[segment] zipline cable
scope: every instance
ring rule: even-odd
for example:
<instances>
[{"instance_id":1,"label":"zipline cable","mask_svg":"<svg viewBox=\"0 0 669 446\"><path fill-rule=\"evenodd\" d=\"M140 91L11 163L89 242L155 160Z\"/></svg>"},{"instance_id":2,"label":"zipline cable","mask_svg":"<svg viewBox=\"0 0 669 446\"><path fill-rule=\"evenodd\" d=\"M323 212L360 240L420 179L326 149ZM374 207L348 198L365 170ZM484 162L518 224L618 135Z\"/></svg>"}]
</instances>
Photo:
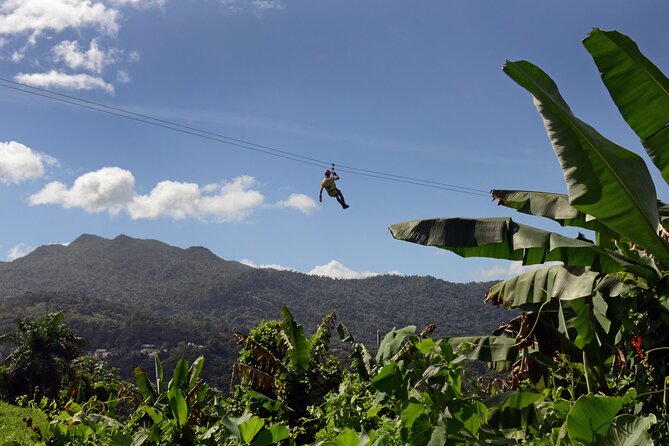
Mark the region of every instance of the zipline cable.
<instances>
[{"instance_id":1,"label":"zipline cable","mask_svg":"<svg viewBox=\"0 0 669 446\"><path fill-rule=\"evenodd\" d=\"M27 93L37 96L127 119L223 143L239 148L250 150L309 165L321 167L328 167L330 163L272 147L238 139L221 134L185 125L139 113L71 96L32 86L0 77L0 86L20 92ZM490 197L484 190L382 172L372 170L356 168L351 166L339 165L341 172L391 181L481 196ZM2 82L12 85L7 85Z\"/></svg>"}]
</instances>

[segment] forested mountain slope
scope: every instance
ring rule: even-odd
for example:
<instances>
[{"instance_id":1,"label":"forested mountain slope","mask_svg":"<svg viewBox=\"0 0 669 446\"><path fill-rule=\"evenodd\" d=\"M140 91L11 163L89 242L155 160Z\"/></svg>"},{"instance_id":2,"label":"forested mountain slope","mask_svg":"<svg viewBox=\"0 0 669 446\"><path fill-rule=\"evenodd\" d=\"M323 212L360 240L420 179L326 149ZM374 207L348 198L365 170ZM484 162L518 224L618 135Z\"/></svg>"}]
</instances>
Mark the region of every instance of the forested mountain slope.
<instances>
[{"instance_id":1,"label":"forested mountain slope","mask_svg":"<svg viewBox=\"0 0 669 446\"><path fill-rule=\"evenodd\" d=\"M262 320L279 318L282 305L288 306L297 320L309 331L328 313L335 311L339 320L347 325L356 338L373 347L378 329L383 333L395 326L436 324L435 336L488 333L507 317L502 310L483 304L483 295L491 283L454 284L431 277L378 276L359 280L338 280L293 272L251 268L237 262L223 260L202 246L183 249L152 240L141 240L121 235L112 240L83 234L68 246L48 245L12 262L0 262L0 330L11 330L14 318L26 316L39 316L48 311L66 310L70 324L86 339L88 351L103 348L110 350L109 361L127 374L134 364L150 362L141 345L152 344L162 350L161 355L168 363L181 355L205 354L209 379L219 386L226 382L236 349L230 333L234 330L246 331Z\"/></svg>"}]
</instances>

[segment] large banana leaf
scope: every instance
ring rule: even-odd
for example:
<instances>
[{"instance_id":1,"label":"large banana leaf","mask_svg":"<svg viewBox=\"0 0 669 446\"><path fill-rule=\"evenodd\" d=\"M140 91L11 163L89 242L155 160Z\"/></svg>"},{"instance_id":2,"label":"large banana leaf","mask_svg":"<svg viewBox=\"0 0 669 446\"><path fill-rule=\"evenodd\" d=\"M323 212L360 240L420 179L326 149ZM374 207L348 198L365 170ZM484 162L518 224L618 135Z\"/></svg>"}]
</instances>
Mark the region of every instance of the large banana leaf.
<instances>
[{"instance_id":1,"label":"large banana leaf","mask_svg":"<svg viewBox=\"0 0 669 446\"><path fill-rule=\"evenodd\" d=\"M594 29L583 43L593 58L601 74L602 79L615 103L625 120L640 138L652 161L661 172L663 178L669 183L669 79L650 61L640 52L638 46L628 37L616 31L605 31Z\"/></svg>"},{"instance_id":2,"label":"large banana leaf","mask_svg":"<svg viewBox=\"0 0 669 446\"><path fill-rule=\"evenodd\" d=\"M486 294L485 300L497 305L503 304L506 308L517 308L526 306L530 304L542 304L550 299L572 300L592 296L596 290L602 292L611 297L619 295L624 291L624 285L613 277L606 277L585 267L578 267L558 265L524 273L501 282L490 288ZM602 287L606 285L606 291Z\"/></svg>"},{"instance_id":3,"label":"large banana leaf","mask_svg":"<svg viewBox=\"0 0 669 446\"><path fill-rule=\"evenodd\" d=\"M298 371L305 371L309 369L310 359L310 353L309 342L304 334L302 325L297 324L286 306L282 307L282 314L285 320L281 323L282 335L288 349L288 354L292 368Z\"/></svg>"},{"instance_id":4,"label":"large banana leaf","mask_svg":"<svg viewBox=\"0 0 669 446\"><path fill-rule=\"evenodd\" d=\"M589 267L594 271L608 273L627 271L646 277L655 277L656 273L652 268L635 264L618 256L612 255L604 249L585 241L565 237L559 234L516 223L511 218L486 218L478 219L453 218L449 219L439 219L417 220L391 225L389 229L394 238L410 242L447 249L463 257L484 257L514 260L519 260L526 264L539 264L552 261L560 261L571 266Z\"/></svg>"},{"instance_id":5,"label":"large banana leaf","mask_svg":"<svg viewBox=\"0 0 669 446\"><path fill-rule=\"evenodd\" d=\"M585 213L593 216L628 240L640 245L665 263L669 263L669 245L657 235L659 224L655 187L646 166L641 157L609 141L588 125L575 117L561 96L556 85L549 76L537 67L526 61L505 63L504 71L515 81L533 95L535 104L542 117L555 152L560 162L568 188L569 200L572 206Z\"/></svg>"},{"instance_id":6,"label":"large banana leaf","mask_svg":"<svg viewBox=\"0 0 669 446\"><path fill-rule=\"evenodd\" d=\"M601 223L593 217L581 212L569 203L569 197L565 194L534 191L512 190L502 190L494 189L491 193L493 198L500 205L514 209L522 213L551 219L563 226L579 227L599 232L603 232L611 235L615 234L611 229Z\"/></svg>"},{"instance_id":7,"label":"large banana leaf","mask_svg":"<svg viewBox=\"0 0 669 446\"><path fill-rule=\"evenodd\" d=\"M494 364L499 371L503 370L507 368L518 359L518 346L515 338L507 336L469 336L465 337L455 337L447 338L447 342L451 345L456 352L463 355L469 359L474 359L491 364Z\"/></svg>"}]
</instances>

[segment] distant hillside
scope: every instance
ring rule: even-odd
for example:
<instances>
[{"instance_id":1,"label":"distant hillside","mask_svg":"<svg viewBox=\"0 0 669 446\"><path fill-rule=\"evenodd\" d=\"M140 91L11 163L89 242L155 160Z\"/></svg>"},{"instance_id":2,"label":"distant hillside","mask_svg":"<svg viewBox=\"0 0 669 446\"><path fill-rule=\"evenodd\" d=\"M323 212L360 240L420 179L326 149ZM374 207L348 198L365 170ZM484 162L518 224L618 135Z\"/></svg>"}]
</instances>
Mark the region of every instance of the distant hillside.
<instances>
[{"instance_id":1,"label":"distant hillside","mask_svg":"<svg viewBox=\"0 0 669 446\"><path fill-rule=\"evenodd\" d=\"M68 246L48 245L12 262L0 262L0 330L13 330L13 319L25 316L37 317L48 311L66 310L71 325L88 341L88 349L107 348L110 352L109 361L127 374L134 363L149 363L147 356L141 353L142 345L151 344L162 350L161 357L173 362L179 355L192 356L204 352L208 364L205 368L212 382L222 385L226 382L236 350L230 334L233 330L247 331L262 319L279 319L281 306L286 305L307 330L311 329L327 314L335 310L339 321L347 325L356 338L373 347L377 330L384 332L396 326L436 324L435 336L488 333L510 316L504 311L482 303L482 298L491 283L456 284L429 277L378 276L359 280L338 280L292 272L252 268L233 261L225 261L203 247L178 248L153 240L140 240L121 235L112 240L83 234Z\"/></svg>"}]
</instances>

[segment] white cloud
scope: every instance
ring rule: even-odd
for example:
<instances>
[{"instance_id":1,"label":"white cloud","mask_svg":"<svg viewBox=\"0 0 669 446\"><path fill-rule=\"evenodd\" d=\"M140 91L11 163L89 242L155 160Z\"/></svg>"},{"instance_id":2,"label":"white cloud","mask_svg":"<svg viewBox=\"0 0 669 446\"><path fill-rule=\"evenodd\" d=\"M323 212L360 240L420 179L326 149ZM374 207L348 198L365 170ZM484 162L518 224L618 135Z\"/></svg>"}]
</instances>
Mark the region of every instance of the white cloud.
<instances>
[{"instance_id":1,"label":"white cloud","mask_svg":"<svg viewBox=\"0 0 669 446\"><path fill-rule=\"evenodd\" d=\"M119 12L114 9L109 9L102 3L89 0L6 0L0 4L0 34L6 34L41 33L48 30L59 32L69 28L78 29L92 27L105 34L114 34L119 30L117 21Z\"/></svg>"},{"instance_id":2,"label":"white cloud","mask_svg":"<svg viewBox=\"0 0 669 446\"><path fill-rule=\"evenodd\" d=\"M72 187L68 189L66 185L57 181L49 183L39 192L29 197L29 203L33 205L58 204L66 208L79 207L90 213L108 212L113 215L117 214L123 209L135 198L134 187L135 179L131 172L117 167L106 167L93 172L89 172L76 179Z\"/></svg>"},{"instance_id":3,"label":"white cloud","mask_svg":"<svg viewBox=\"0 0 669 446\"><path fill-rule=\"evenodd\" d=\"M10 249L7 255L7 260L12 261L16 259L25 256L31 252L36 248L29 246L24 243L19 243Z\"/></svg>"},{"instance_id":4,"label":"white cloud","mask_svg":"<svg viewBox=\"0 0 669 446\"><path fill-rule=\"evenodd\" d=\"M532 265L523 266L521 261L514 261L512 262L508 262L504 265L496 265L485 270L481 269L473 271L469 275L472 281L482 281L502 280L531 271L544 268L548 266L560 264L560 262L550 262L546 264Z\"/></svg>"},{"instance_id":5,"label":"white cloud","mask_svg":"<svg viewBox=\"0 0 669 446\"><path fill-rule=\"evenodd\" d=\"M116 77L116 81L119 83L123 83L123 84L131 82L130 81L130 77L128 73L124 70L119 70L117 73Z\"/></svg>"},{"instance_id":6,"label":"white cloud","mask_svg":"<svg viewBox=\"0 0 669 446\"><path fill-rule=\"evenodd\" d=\"M258 12L274 9L284 9L284 5L282 1L278 0L220 0L220 3L225 11L232 13L240 13L246 10L252 10Z\"/></svg>"},{"instance_id":7,"label":"white cloud","mask_svg":"<svg viewBox=\"0 0 669 446\"><path fill-rule=\"evenodd\" d=\"M48 184L39 192L29 197L29 204L34 205L60 205L66 208L80 208L90 213L106 212L113 216L125 210L132 219L152 219L167 217L176 220L190 218L204 221L225 222L237 222L245 220L254 210L264 205L264 196L258 191L253 189L256 180L248 176L240 176L231 181L208 185L201 187L194 183L163 181L159 183L146 195L137 194L135 190L135 178L131 172L117 167L106 167L93 172L89 172L77 178L70 188L60 182L55 181Z\"/></svg>"},{"instance_id":8,"label":"white cloud","mask_svg":"<svg viewBox=\"0 0 669 446\"><path fill-rule=\"evenodd\" d=\"M45 154L37 152L22 144L14 141L9 142L0 142L0 182L7 184L16 184L28 180L33 180L42 177L45 173L45 166L57 164L55 159Z\"/></svg>"},{"instance_id":9,"label":"white cloud","mask_svg":"<svg viewBox=\"0 0 669 446\"><path fill-rule=\"evenodd\" d=\"M282 271L288 271L297 272L295 269L276 264L256 264L252 261L247 259L241 259L240 263L254 268L269 269L274 269Z\"/></svg>"},{"instance_id":10,"label":"white cloud","mask_svg":"<svg viewBox=\"0 0 669 446\"><path fill-rule=\"evenodd\" d=\"M52 52L56 61L62 61L70 68L75 70L81 69L100 74L106 66L116 63L120 58L122 54L121 50L116 48L112 48L106 51L100 48L95 39L91 41L89 48L85 51L81 50L78 42L66 40L61 42L52 48Z\"/></svg>"},{"instance_id":11,"label":"white cloud","mask_svg":"<svg viewBox=\"0 0 669 446\"><path fill-rule=\"evenodd\" d=\"M137 9L149 9L157 7L162 8L166 5L166 0L110 0L110 4L117 7L121 7L128 6L133 7Z\"/></svg>"},{"instance_id":12,"label":"white cloud","mask_svg":"<svg viewBox=\"0 0 669 446\"><path fill-rule=\"evenodd\" d=\"M148 195L137 196L130 202L126 204L131 217L134 219L154 219L163 216L167 216L173 219L178 220L196 216L197 212L197 203L201 196L201 192L197 184L191 183L183 183L171 181L164 181L157 184Z\"/></svg>"},{"instance_id":13,"label":"white cloud","mask_svg":"<svg viewBox=\"0 0 669 446\"><path fill-rule=\"evenodd\" d=\"M260 206L264 203L264 197L260 192L250 189L255 183L255 178L248 176L240 176L231 182L222 184L218 186L218 190L214 189L212 194L203 196L199 204L199 209L201 216L205 218L210 217L217 221L240 221L245 219L249 215L251 211Z\"/></svg>"},{"instance_id":14,"label":"white cloud","mask_svg":"<svg viewBox=\"0 0 669 446\"><path fill-rule=\"evenodd\" d=\"M362 273L354 271L344 266L343 264L336 260L332 260L327 265L316 266L316 267L307 273L311 275L322 276L339 279L358 279L376 276L380 273L368 272L362 272Z\"/></svg>"},{"instance_id":15,"label":"white cloud","mask_svg":"<svg viewBox=\"0 0 669 446\"><path fill-rule=\"evenodd\" d=\"M294 193L289 196L287 200L280 201L275 205L281 208L290 208L295 209L308 215L313 213L318 207L318 205L315 200L304 194L298 194Z\"/></svg>"},{"instance_id":16,"label":"white cloud","mask_svg":"<svg viewBox=\"0 0 669 446\"><path fill-rule=\"evenodd\" d=\"M284 9L284 6L282 2L278 0L252 0L252 4L254 8L261 11L271 9Z\"/></svg>"},{"instance_id":17,"label":"white cloud","mask_svg":"<svg viewBox=\"0 0 669 446\"><path fill-rule=\"evenodd\" d=\"M44 88L55 87L73 90L90 90L101 89L110 93L114 93L114 86L101 78L82 73L76 74L68 74L52 70L47 73L40 73L26 74L20 73L13 78L18 82L37 87Z\"/></svg>"}]
</instances>

